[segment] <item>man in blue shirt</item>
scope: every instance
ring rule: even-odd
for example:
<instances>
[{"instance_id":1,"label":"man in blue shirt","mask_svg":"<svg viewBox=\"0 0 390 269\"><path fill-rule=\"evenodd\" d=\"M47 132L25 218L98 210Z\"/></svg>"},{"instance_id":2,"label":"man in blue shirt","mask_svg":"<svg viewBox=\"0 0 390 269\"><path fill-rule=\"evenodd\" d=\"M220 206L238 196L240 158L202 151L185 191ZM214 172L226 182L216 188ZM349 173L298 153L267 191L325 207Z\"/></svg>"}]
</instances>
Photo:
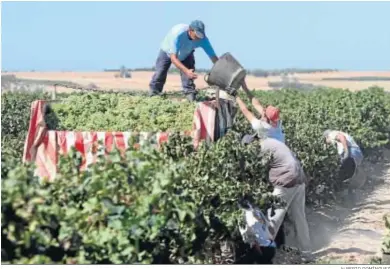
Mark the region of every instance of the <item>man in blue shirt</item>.
<instances>
[{"instance_id":1,"label":"man in blue shirt","mask_svg":"<svg viewBox=\"0 0 390 269\"><path fill-rule=\"evenodd\" d=\"M150 96L162 94L163 89L169 69L172 63L180 70L183 92L190 101L195 101L196 93L194 81L197 77L195 70L194 50L199 47L203 48L203 49L214 64L218 59L209 41L205 34L205 27L202 21L196 20L189 25L185 24L179 24L174 26L165 37L161 45L159 54L156 61L155 72L149 85L150 87Z\"/></svg>"}]
</instances>

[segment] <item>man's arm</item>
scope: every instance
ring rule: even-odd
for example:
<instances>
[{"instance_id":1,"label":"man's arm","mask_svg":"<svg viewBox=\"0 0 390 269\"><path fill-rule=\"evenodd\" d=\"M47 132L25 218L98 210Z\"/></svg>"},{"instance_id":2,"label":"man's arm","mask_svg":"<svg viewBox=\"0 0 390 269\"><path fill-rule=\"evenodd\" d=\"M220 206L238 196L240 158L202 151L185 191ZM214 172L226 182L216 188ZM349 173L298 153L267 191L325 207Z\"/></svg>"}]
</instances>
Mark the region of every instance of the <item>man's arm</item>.
<instances>
[{"instance_id":1,"label":"man's arm","mask_svg":"<svg viewBox=\"0 0 390 269\"><path fill-rule=\"evenodd\" d=\"M242 87L244 91L247 95L255 109L256 109L261 116L261 118L264 118L265 116L265 111L264 107L260 104L259 100L255 98L248 88L246 83L245 80L244 80L242 84Z\"/></svg>"},{"instance_id":2,"label":"man's arm","mask_svg":"<svg viewBox=\"0 0 390 269\"><path fill-rule=\"evenodd\" d=\"M244 91L247 95L250 101L252 101L252 100L254 97L247 86L245 79L242 84L242 87Z\"/></svg>"},{"instance_id":3,"label":"man's arm","mask_svg":"<svg viewBox=\"0 0 390 269\"><path fill-rule=\"evenodd\" d=\"M338 135L337 133L336 139L343 145L344 149L344 155L345 157L349 156L349 152L348 143L346 138L343 134L339 133Z\"/></svg>"},{"instance_id":4,"label":"man's arm","mask_svg":"<svg viewBox=\"0 0 390 269\"><path fill-rule=\"evenodd\" d=\"M265 111L264 107L260 104L259 100L253 97L252 100L252 104L261 116L262 119L266 118L265 117Z\"/></svg>"},{"instance_id":5,"label":"man's arm","mask_svg":"<svg viewBox=\"0 0 390 269\"><path fill-rule=\"evenodd\" d=\"M180 41L179 36L175 36L177 37L170 42L172 42L170 45L169 55L172 63L181 71L185 74L191 79L196 79L197 77L197 75L191 70L184 66L177 56L180 46Z\"/></svg>"},{"instance_id":6,"label":"man's arm","mask_svg":"<svg viewBox=\"0 0 390 269\"><path fill-rule=\"evenodd\" d=\"M241 111L249 122L252 123L256 118L248 109L245 104L241 99L241 98L237 96L236 98L237 104L238 104Z\"/></svg>"},{"instance_id":7,"label":"man's arm","mask_svg":"<svg viewBox=\"0 0 390 269\"><path fill-rule=\"evenodd\" d=\"M196 79L197 77L196 73L194 73L194 70L186 68L179 59L178 59L176 54L171 54L170 57L172 63L181 71L185 74L191 79Z\"/></svg>"},{"instance_id":8,"label":"man's arm","mask_svg":"<svg viewBox=\"0 0 390 269\"><path fill-rule=\"evenodd\" d=\"M218 60L218 58L208 38L207 37L201 42L201 46L210 59L213 63L214 65Z\"/></svg>"},{"instance_id":9,"label":"man's arm","mask_svg":"<svg viewBox=\"0 0 390 269\"><path fill-rule=\"evenodd\" d=\"M255 98L248 88L246 84L245 79L242 84L242 87L243 89L246 93L248 97L251 101L251 102L254 107L258 112L261 116L261 118L264 118L265 116L265 111L264 107L260 104L259 100Z\"/></svg>"}]
</instances>

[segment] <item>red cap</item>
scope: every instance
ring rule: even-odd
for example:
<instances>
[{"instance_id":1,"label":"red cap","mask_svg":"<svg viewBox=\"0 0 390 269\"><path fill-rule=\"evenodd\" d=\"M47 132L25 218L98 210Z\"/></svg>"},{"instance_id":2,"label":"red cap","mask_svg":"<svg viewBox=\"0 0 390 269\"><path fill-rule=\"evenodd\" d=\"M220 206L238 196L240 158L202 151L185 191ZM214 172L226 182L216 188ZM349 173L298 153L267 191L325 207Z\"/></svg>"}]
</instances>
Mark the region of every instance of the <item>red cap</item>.
<instances>
[{"instance_id":1,"label":"red cap","mask_svg":"<svg viewBox=\"0 0 390 269\"><path fill-rule=\"evenodd\" d=\"M273 106L268 106L266 109L265 114L268 119L274 122L278 121L279 120L279 116L280 110L277 108Z\"/></svg>"}]
</instances>

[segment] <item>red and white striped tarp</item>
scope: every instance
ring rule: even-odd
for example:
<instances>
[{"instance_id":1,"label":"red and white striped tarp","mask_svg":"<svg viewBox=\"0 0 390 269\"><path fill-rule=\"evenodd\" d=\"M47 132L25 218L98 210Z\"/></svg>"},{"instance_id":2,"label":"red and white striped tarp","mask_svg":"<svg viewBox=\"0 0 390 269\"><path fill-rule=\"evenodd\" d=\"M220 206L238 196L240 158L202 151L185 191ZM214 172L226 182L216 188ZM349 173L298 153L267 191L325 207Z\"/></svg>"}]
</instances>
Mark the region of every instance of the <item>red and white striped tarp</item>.
<instances>
[{"instance_id":1,"label":"red and white striped tarp","mask_svg":"<svg viewBox=\"0 0 390 269\"><path fill-rule=\"evenodd\" d=\"M203 139L208 142L214 141L215 124L216 114L215 105L215 101L207 101L200 103L198 103L194 113L192 132L193 130L193 143L195 150Z\"/></svg>"},{"instance_id":2,"label":"red and white striped tarp","mask_svg":"<svg viewBox=\"0 0 390 269\"><path fill-rule=\"evenodd\" d=\"M129 140L131 136L136 136L140 139L140 143L134 145L137 147L147 140L153 144L158 146L167 141L169 134L162 132L154 134L143 132L139 133L131 132L92 132L83 131L85 132L63 131L48 131L51 132L55 132L56 136L57 151L61 155L66 155L73 146L84 157L81 166L81 170L83 170L96 161L98 155L106 155L115 148L123 152L129 147ZM98 142L103 142L101 147Z\"/></svg>"},{"instance_id":3,"label":"red and white striped tarp","mask_svg":"<svg viewBox=\"0 0 390 269\"><path fill-rule=\"evenodd\" d=\"M75 147L81 154L83 158L81 166L82 170L95 162L98 155L103 153L106 154L115 147L122 151L128 148L128 142L130 137L135 136L141 146L145 140L158 147L168 140L170 134L166 132L151 133L147 132L87 132L63 131L48 130L44 119L45 101L37 100L32 103L31 108L31 118L28 133L25 144L23 159L24 162L35 162L36 166L36 175L40 177L46 177L51 180L55 178L59 156L63 154L67 154L72 147ZM214 100L201 103L198 103L197 107L194 113L193 126L193 130L183 132L184 135L193 136L194 142L194 147L197 148L201 140L205 140L208 142L214 141L215 117L216 113L213 104ZM98 141L103 142L104 149L98 147Z\"/></svg>"}]
</instances>

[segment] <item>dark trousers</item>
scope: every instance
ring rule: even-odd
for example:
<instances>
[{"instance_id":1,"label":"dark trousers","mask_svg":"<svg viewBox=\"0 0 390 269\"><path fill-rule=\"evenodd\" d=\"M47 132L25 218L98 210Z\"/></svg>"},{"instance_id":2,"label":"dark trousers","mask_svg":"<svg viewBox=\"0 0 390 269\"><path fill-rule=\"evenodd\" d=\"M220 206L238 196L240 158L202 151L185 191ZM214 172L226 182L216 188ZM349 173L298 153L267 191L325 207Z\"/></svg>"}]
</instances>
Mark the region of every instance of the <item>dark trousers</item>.
<instances>
[{"instance_id":1,"label":"dark trousers","mask_svg":"<svg viewBox=\"0 0 390 269\"><path fill-rule=\"evenodd\" d=\"M160 50L159 54L156 61L155 72L149 85L151 93L162 93L163 89L167 77L168 71L171 65L171 61L170 58L164 51ZM182 89L184 94L192 92L195 90L195 85L193 80L188 78L183 72L180 72L181 79L182 85ZM182 61L183 65L189 69L195 69L195 65L194 50L187 58Z\"/></svg>"}]
</instances>

